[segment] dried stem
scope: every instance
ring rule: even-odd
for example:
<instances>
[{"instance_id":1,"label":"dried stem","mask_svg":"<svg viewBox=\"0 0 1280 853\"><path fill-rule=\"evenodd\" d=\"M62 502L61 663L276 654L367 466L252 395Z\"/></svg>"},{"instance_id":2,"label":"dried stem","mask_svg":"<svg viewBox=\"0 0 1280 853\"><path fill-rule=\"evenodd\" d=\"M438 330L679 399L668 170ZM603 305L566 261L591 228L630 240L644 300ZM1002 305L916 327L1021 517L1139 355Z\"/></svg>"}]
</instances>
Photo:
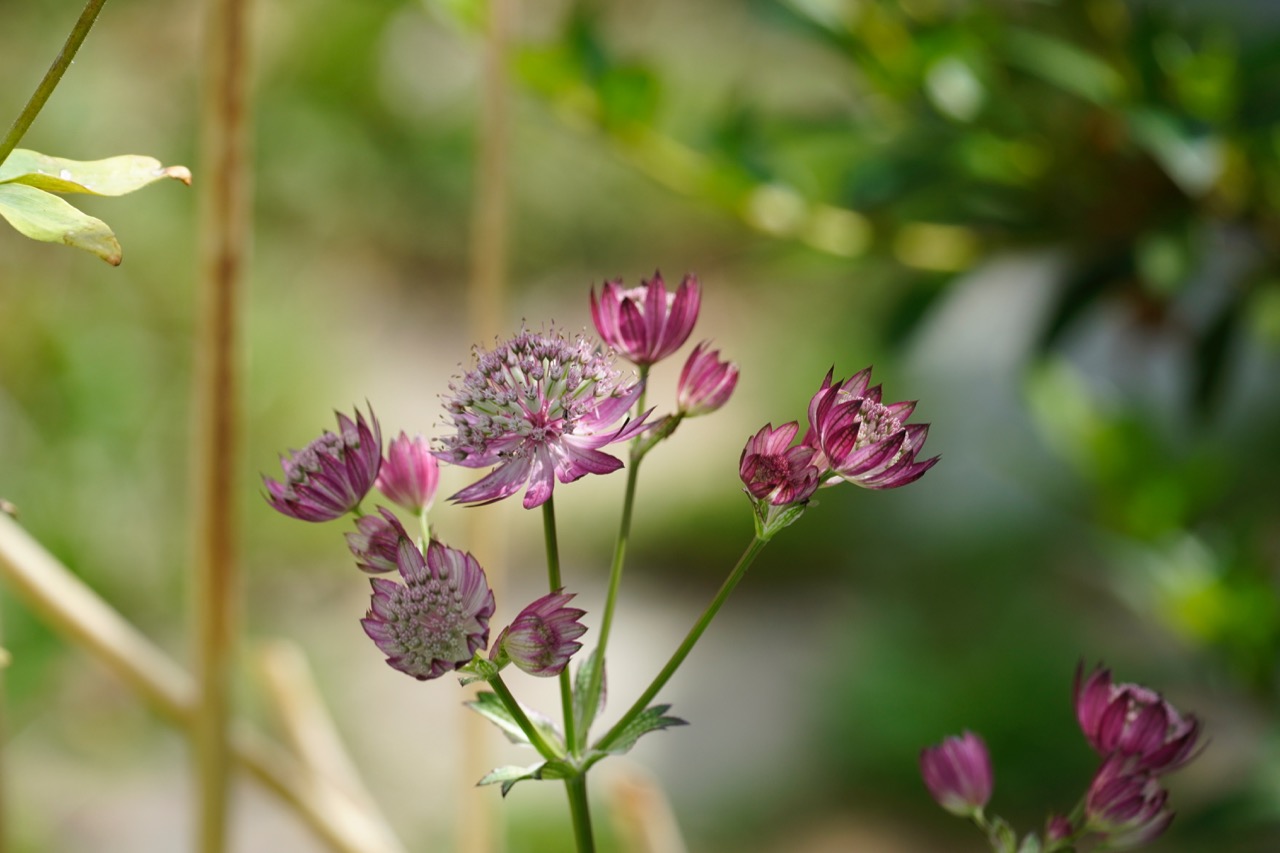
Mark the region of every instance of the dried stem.
<instances>
[{"instance_id":1,"label":"dried stem","mask_svg":"<svg viewBox=\"0 0 1280 853\"><path fill-rule=\"evenodd\" d=\"M9 517L0 515L0 574L25 603L56 632L88 651L130 686L161 718L192 735L198 716L197 687L191 676L82 582ZM229 739L229 755L290 804L334 850L344 853L404 853L404 848L385 828L385 823L346 792L320 776L247 724L234 724Z\"/></svg>"},{"instance_id":2,"label":"dried stem","mask_svg":"<svg viewBox=\"0 0 1280 853\"><path fill-rule=\"evenodd\" d=\"M471 341L486 341L501 333L505 320L508 244L508 42L517 12L517 0L492 0L489 4L483 48L483 65L470 241L470 279L468 285L468 325ZM454 837L458 853L490 853L503 849L502 816L493 797L477 795L473 783L492 767L491 729L479 715L466 714L463 720L464 758L460 765L462 798ZM471 514L468 532L473 551L483 555L490 585L500 599L505 585L507 542L505 524L496 523L492 515ZM503 507L491 508L500 513L507 510Z\"/></svg>"},{"instance_id":3,"label":"dried stem","mask_svg":"<svg viewBox=\"0 0 1280 853\"><path fill-rule=\"evenodd\" d=\"M200 219L200 327L197 341L195 389L195 519L194 592L199 712L194 726L198 806L198 849L204 853L222 853L226 845L229 758L227 744L230 713L230 675L237 634L239 577L239 514L241 431L240 307L249 230L247 137L248 133L248 39L247 0L210 0L207 11L202 112L202 170L207 179Z\"/></svg>"}]
</instances>

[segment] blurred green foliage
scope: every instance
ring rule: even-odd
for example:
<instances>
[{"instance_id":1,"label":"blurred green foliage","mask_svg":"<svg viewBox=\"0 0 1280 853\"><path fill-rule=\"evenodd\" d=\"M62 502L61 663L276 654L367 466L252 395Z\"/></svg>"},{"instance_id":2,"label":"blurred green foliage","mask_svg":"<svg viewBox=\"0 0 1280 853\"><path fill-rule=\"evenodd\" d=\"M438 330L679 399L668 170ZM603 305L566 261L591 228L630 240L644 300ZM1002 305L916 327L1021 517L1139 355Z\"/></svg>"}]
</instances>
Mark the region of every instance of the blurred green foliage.
<instances>
[{"instance_id":1,"label":"blurred green foliage","mask_svg":"<svg viewBox=\"0 0 1280 853\"><path fill-rule=\"evenodd\" d=\"M785 0L526 4L513 63L511 321L587 323L585 287L607 276L698 271L708 294L701 331L743 364L743 382L721 425L682 427L719 462L710 485L657 458L641 478L634 572L699 607L751 531L733 469L741 441L762 422L795 419L831 362L845 376L872 361L890 399L918 396L942 462L920 484L888 494L833 489L754 566L735 604L770 618L744 656L783 647L796 663L747 683L714 682L747 717L755 694L804 683L795 717L760 721L799 733L771 764L722 772L678 755L660 770L694 850L795 849L806 833L841 820L886 827L919 849L979 849L979 840L934 807L916 777L918 748L967 727L985 734L996 758L996 810L1034 829L1048 808L1068 809L1093 768L1069 707L1074 664L1104 657L1122 679L1151 683L1205 718L1212 744L1173 797L1180 816L1158 850L1266 851L1280 840L1276 717L1280 684L1278 375L1280 344L1280 25L1263 4L1205 11L1170 3ZM249 460L236 460L247 483L329 421L329 409L369 399L389 431L436 429L436 396L470 344L462 336L482 2L319 2L303 13L277 6L260 12ZM154 191L110 208L131 255L117 271L0 234L0 496L16 503L29 529L134 620L172 645L182 645L186 427L193 205L183 194ZM119 0L102 18L73 71L32 133L31 146L88 159L116 150L149 150L166 162L192 162L196 15L152 0ZM248 497L248 616L253 632L341 633L318 614L344 619L351 579L332 530L285 524ZM10 718L20 731L74 696L75 660L2 593ZM34 34L0 50L0 80L33 81L56 42L58 2L0 9L9 31ZM1042 273L957 316L1008 256L1031 259ZM569 557L601 572L607 533L564 534ZM431 839L446 831L392 796L392 818ZM664 739L714 738L718 722L689 715L693 725ZM345 700L352 674L334 662L321 686ZM358 739L370 710L358 707L339 720ZM956 327L1012 356L996 365ZM116 110L88 110L109 86ZM11 83L0 113L20 102Z\"/></svg>"}]
</instances>

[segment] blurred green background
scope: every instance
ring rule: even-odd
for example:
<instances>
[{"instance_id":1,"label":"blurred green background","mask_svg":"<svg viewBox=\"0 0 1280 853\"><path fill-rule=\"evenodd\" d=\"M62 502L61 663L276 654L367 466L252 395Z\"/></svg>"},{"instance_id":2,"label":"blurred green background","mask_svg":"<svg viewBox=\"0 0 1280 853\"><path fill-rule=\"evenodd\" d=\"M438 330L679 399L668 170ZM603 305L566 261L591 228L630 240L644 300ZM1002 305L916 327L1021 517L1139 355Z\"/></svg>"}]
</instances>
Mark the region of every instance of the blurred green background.
<instances>
[{"instance_id":1,"label":"blurred green background","mask_svg":"<svg viewBox=\"0 0 1280 853\"><path fill-rule=\"evenodd\" d=\"M587 288L611 277L700 275L705 301L695 339L709 337L743 368L737 395L721 414L689 423L645 469L610 674L614 715L646 684L746 544L752 527L735 468L743 441L763 423L797 419L830 365L843 377L871 363L888 399L916 398L940 464L915 486L881 494L839 487L769 548L664 698L694 725L655 736L591 777L602 816L630 774L647 773L667 791L691 851L979 851L983 839L933 805L917 776L918 749L968 727L987 737L997 771L993 809L1028 831L1076 802L1096 764L1075 725L1069 688L1077 661L1106 661L1121 679L1147 683L1205 721L1208 751L1169 782L1178 819L1153 850L1271 851L1280 848L1280 487L1280 9L1268 2L761 0L562 2L521 4L512 54L510 324L589 326ZM244 473L246 535L243 709L268 720L252 670L255 644L281 635L302 643L369 784L412 849L449 849L463 798L498 799L459 773L460 694L448 680L420 685L388 669L357 626L368 596L334 525L299 525L268 510L255 479L332 423L332 409L370 402L390 435L440 431L439 398L469 354L465 317L483 8L470 0L314 2L256 7L255 228L248 335L248 458L226 461ZM17 505L23 525L174 655L187 654L187 485L194 272L200 25L198 4L113 0L23 146L74 159L137 152L196 167L195 187L160 185L124 199L88 199L82 207L112 224L126 251L121 268L0 229L0 496ZM4 674L9 838L16 851L184 850L190 823L185 748L100 667L47 631L0 588L3 642L15 658ZM16 116L77 15L74 0L0 2L0 116ZM557 490L568 581L598 613L622 478L611 476ZM540 520L515 506L437 513L444 538L466 548L471 513L488 513L508 541L510 598L499 596L499 621L542 584ZM568 848L559 787L521 785L502 805L512 852ZM321 849L288 814L246 782L236 801L236 850ZM670 407L679 363L657 368L651 399ZM548 684L516 684L550 711ZM446 490L471 479L450 470Z\"/></svg>"}]
</instances>

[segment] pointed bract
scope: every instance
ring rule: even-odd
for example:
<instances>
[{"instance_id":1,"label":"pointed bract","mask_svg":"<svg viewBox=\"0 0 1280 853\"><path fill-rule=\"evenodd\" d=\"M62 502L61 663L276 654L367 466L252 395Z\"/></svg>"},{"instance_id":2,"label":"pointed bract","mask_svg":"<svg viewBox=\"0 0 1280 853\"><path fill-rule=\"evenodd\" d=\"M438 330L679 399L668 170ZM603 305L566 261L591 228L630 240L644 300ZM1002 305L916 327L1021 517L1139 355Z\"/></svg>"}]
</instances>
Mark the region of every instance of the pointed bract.
<instances>
[{"instance_id":1,"label":"pointed bract","mask_svg":"<svg viewBox=\"0 0 1280 853\"><path fill-rule=\"evenodd\" d=\"M686 361L679 378L677 389L677 409L686 416L698 416L718 410L726 403L736 387L739 374L738 368L734 363L720 361L718 350L708 351L708 342L704 341L697 345Z\"/></svg>"},{"instance_id":2,"label":"pointed bract","mask_svg":"<svg viewBox=\"0 0 1280 853\"><path fill-rule=\"evenodd\" d=\"M618 424L639 397L643 386L638 380L625 381L594 343L580 335L571 341L554 331L542 334L525 331L491 351L477 351L476 366L450 387L454 395L446 400L446 409L457 432L439 439L438 458L466 467L498 466L484 478L451 496L453 502L481 505L509 497L527 486L523 502L525 508L535 508L551 497L555 482L570 483L587 474L605 474L622 467L622 462L598 448L632 438L645 429L647 412Z\"/></svg>"},{"instance_id":3,"label":"pointed bract","mask_svg":"<svg viewBox=\"0 0 1280 853\"><path fill-rule=\"evenodd\" d=\"M769 423L748 440L740 458L740 477L750 495L757 500L767 500L776 507L807 501L818 488L820 471L811 464L815 451L805 446L789 446L798 432L798 422L790 422L775 430Z\"/></svg>"},{"instance_id":4,"label":"pointed bract","mask_svg":"<svg viewBox=\"0 0 1280 853\"><path fill-rule=\"evenodd\" d=\"M575 640L588 629L579 621L586 611L565 606L575 595L556 591L540 598L524 608L512 623L501 632L490 653L490 659L502 664L508 660L527 673L541 677L557 676L565 667L571 658L583 645Z\"/></svg>"},{"instance_id":5,"label":"pointed bract","mask_svg":"<svg viewBox=\"0 0 1280 853\"><path fill-rule=\"evenodd\" d=\"M1130 757L1132 766L1158 775L1181 767L1194 757L1200 730L1199 720L1192 715L1182 715L1156 692L1137 684L1113 683L1110 669L1099 666L1085 679L1082 662L1077 668L1073 691L1077 719L1091 747L1103 757L1119 754Z\"/></svg>"},{"instance_id":6,"label":"pointed bract","mask_svg":"<svg viewBox=\"0 0 1280 853\"><path fill-rule=\"evenodd\" d=\"M401 507L417 515L430 508L439 484L439 462L430 449L426 440L420 435L411 439L402 431L399 436L389 443L376 484L377 488L389 499Z\"/></svg>"},{"instance_id":7,"label":"pointed bract","mask_svg":"<svg viewBox=\"0 0 1280 853\"><path fill-rule=\"evenodd\" d=\"M696 276L686 275L675 293L669 293L659 272L639 288L626 289L616 280L606 282L598 299L593 287L590 298L593 321L602 339L626 358L638 365L651 365L674 353L688 338L695 324L700 308L700 287Z\"/></svg>"},{"instance_id":8,"label":"pointed bract","mask_svg":"<svg viewBox=\"0 0 1280 853\"><path fill-rule=\"evenodd\" d=\"M409 538L397 517L387 509L379 506L377 515L365 515L356 520L356 531L345 534L349 549L356 558L357 566L365 572L377 574L389 572L397 569L399 542L401 538Z\"/></svg>"},{"instance_id":9,"label":"pointed bract","mask_svg":"<svg viewBox=\"0 0 1280 853\"><path fill-rule=\"evenodd\" d=\"M357 409L355 422L342 413L337 414L339 429L337 434L327 431L304 448L280 459L285 476L284 483L263 477L268 502L278 511L293 518L314 522L333 520L357 508L378 477L381 463L381 440L379 422L370 410L369 423Z\"/></svg>"}]
</instances>

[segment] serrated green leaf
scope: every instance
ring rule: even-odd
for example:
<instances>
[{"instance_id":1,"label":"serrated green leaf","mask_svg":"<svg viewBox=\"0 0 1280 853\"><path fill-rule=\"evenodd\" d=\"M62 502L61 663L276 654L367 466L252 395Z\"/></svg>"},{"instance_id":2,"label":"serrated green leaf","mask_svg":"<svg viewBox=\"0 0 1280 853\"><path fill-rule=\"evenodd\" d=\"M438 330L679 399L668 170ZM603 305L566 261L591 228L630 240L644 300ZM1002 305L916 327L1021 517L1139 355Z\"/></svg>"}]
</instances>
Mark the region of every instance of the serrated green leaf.
<instances>
[{"instance_id":1,"label":"serrated green leaf","mask_svg":"<svg viewBox=\"0 0 1280 853\"><path fill-rule=\"evenodd\" d=\"M497 768L490 772L477 782L477 786L485 786L495 784L501 784L501 793L504 798L512 787L518 782L531 779L535 780L541 778L539 774L545 762L541 762L525 767L510 765Z\"/></svg>"},{"instance_id":2,"label":"serrated green leaf","mask_svg":"<svg viewBox=\"0 0 1280 853\"><path fill-rule=\"evenodd\" d=\"M531 745L528 737L496 694L488 691L479 693L473 701L464 704L497 726L512 743ZM521 706L528 718L553 748L558 748L563 752L563 736L553 722L546 717Z\"/></svg>"},{"instance_id":3,"label":"serrated green leaf","mask_svg":"<svg viewBox=\"0 0 1280 853\"><path fill-rule=\"evenodd\" d=\"M122 155L94 161L78 161L50 156L26 149L16 149L0 165L0 184L14 183L33 187L49 192L72 193L86 193L104 196L119 196L133 192L160 180L173 179L189 185L191 181L191 172L184 166L165 167L155 158L138 155Z\"/></svg>"},{"instance_id":4,"label":"serrated green leaf","mask_svg":"<svg viewBox=\"0 0 1280 853\"><path fill-rule=\"evenodd\" d=\"M575 722L575 731L585 734L600 712L604 710L607 694L607 672L602 669L598 702L591 703L587 694L591 670L595 664L598 649L593 649L583 662L578 665L573 684L573 711Z\"/></svg>"},{"instance_id":5,"label":"serrated green leaf","mask_svg":"<svg viewBox=\"0 0 1280 853\"><path fill-rule=\"evenodd\" d=\"M18 231L29 238L45 242L60 243L91 252L111 264L118 265L122 259L122 250L111 229L104 222L77 209L59 197L34 187L18 184L0 184L0 214Z\"/></svg>"},{"instance_id":6,"label":"serrated green leaf","mask_svg":"<svg viewBox=\"0 0 1280 853\"><path fill-rule=\"evenodd\" d=\"M665 715L670 707L669 703L649 707L633 719L622 731L618 737L606 750L609 754L620 755L630 751L641 737L648 733L674 726L687 725L687 721L682 719Z\"/></svg>"}]
</instances>

